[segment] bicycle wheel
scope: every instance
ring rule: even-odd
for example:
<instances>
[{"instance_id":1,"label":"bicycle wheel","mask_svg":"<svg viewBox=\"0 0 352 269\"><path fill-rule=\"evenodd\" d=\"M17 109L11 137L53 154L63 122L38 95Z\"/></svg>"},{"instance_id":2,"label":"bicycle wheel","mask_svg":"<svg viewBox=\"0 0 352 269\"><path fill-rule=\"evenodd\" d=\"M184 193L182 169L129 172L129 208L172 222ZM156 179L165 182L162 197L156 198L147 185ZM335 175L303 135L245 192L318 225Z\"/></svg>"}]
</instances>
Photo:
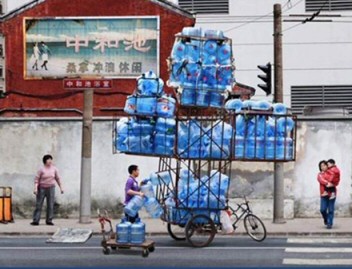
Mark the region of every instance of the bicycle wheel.
<instances>
[{"instance_id":1,"label":"bicycle wheel","mask_svg":"<svg viewBox=\"0 0 352 269\"><path fill-rule=\"evenodd\" d=\"M167 223L167 230L169 234L173 239L177 241L181 241L186 240L185 231L185 226L181 225L172 225L171 223Z\"/></svg>"},{"instance_id":2,"label":"bicycle wheel","mask_svg":"<svg viewBox=\"0 0 352 269\"><path fill-rule=\"evenodd\" d=\"M244 219L244 223L245 229L248 235L254 240L258 242L259 242L263 241L266 237L266 229L262 221L256 216L252 214L248 214Z\"/></svg>"},{"instance_id":3,"label":"bicycle wheel","mask_svg":"<svg viewBox=\"0 0 352 269\"><path fill-rule=\"evenodd\" d=\"M209 245L213 240L216 233L216 229L213 220L209 217L205 215L194 215L188 222L186 226L186 238L190 245L194 247L205 247Z\"/></svg>"}]
</instances>

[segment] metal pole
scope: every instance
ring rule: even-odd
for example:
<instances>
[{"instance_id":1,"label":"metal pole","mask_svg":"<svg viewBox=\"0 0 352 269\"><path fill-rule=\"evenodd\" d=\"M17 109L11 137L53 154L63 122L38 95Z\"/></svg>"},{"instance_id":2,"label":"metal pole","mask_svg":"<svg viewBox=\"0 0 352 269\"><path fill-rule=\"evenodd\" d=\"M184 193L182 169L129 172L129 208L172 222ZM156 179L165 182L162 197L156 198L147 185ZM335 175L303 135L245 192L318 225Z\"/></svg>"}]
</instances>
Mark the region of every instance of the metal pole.
<instances>
[{"instance_id":1,"label":"metal pole","mask_svg":"<svg viewBox=\"0 0 352 269\"><path fill-rule=\"evenodd\" d=\"M274 102L283 102L283 63L282 40L282 15L281 4L275 4L274 7ZM284 216L284 164L274 162L274 198L273 221L275 223L285 223Z\"/></svg>"},{"instance_id":2,"label":"metal pole","mask_svg":"<svg viewBox=\"0 0 352 269\"><path fill-rule=\"evenodd\" d=\"M81 171L81 175L80 198L80 216L79 223L91 223L91 184L92 146L92 130L93 108L93 101L94 89L88 89L84 91L84 109L83 113L82 134L82 148Z\"/></svg>"}]
</instances>

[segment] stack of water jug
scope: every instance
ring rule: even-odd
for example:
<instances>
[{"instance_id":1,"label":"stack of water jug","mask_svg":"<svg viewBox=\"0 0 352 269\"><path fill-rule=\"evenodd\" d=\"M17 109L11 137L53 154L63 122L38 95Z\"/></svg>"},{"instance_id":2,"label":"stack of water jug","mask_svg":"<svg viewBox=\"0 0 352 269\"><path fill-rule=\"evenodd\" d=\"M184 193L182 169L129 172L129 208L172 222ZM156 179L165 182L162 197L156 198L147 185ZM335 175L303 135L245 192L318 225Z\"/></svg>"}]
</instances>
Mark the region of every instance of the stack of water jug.
<instances>
[{"instance_id":1,"label":"stack of water jug","mask_svg":"<svg viewBox=\"0 0 352 269\"><path fill-rule=\"evenodd\" d=\"M164 83L161 78L157 78L156 74L151 71L144 74L138 80L136 94L127 97L124 111L128 114L136 116L129 119L125 118L121 119L117 124L116 129L116 149L121 152L144 154L172 155L174 151L175 129L176 122L174 118L176 106L176 100L169 96L165 95L163 89Z\"/></svg>"},{"instance_id":2,"label":"stack of water jug","mask_svg":"<svg viewBox=\"0 0 352 269\"><path fill-rule=\"evenodd\" d=\"M134 244L140 244L144 243L145 239L145 224L138 218L137 218L135 223L131 223L125 218L124 217L120 223L116 225L117 236L116 240L118 243L127 244L129 243Z\"/></svg>"},{"instance_id":3,"label":"stack of water jug","mask_svg":"<svg viewBox=\"0 0 352 269\"><path fill-rule=\"evenodd\" d=\"M178 125L178 155L182 158L199 158L225 159L230 157L231 147L231 142L233 135L233 127L229 124L220 120L213 122L198 121L193 119L188 121L180 121Z\"/></svg>"},{"instance_id":4,"label":"stack of water jug","mask_svg":"<svg viewBox=\"0 0 352 269\"><path fill-rule=\"evenodd\" d=\"M141 190L144 194L144 198L138 195L133 196L133 197L125 207L124 212L128 215L132 217L136 216L139 210L144 206L149 215L153 218L158 218L163 214L163 210L159 203L156 199L155 197L153 185L149 179L147 179L142 182Z\"/></svg>"},{"instance_id":5,"label":"stack of water jug","mask_svg":"<svg viewBox=\"0 0 352 269\"><path fill-rule=\"evenodd\" d=\"M291 135L292 132L295 127L295 123L291 116L287 116L287 109L285 105L279 103L272 105L266 101L252 101L248 100L243 102L238 99L228 100L225 106L225 108L239 112L247 109L261 111L267 111L272 110L273 112L271 116L258 115L250 116L245 116L240 114L236 116L235 141L234 152L235 158L242 159L255 159L278 160L293 160L293 141Z\"/></svg>"},{"instance_id":6,"label":"stack of water jug","mask_svg":"<svg viewBox=\"0 0 352 269\"><path fill-rule=\"evenodd\" d=\"M180 35L177 36L172 51L170 65L170 74L169 85L178 89L181 96L180 101L181 105L186 106L215 107L222 108L224 101L224 96L226 91L231 91L234 80L233 71L234 70L232 53L231 40L225 37L222 31L207 30L203 31L199 28L185 27Z\"/></svg>"},{"instance_id":7,"label":"stack of water jug","mask_svg":"<svg viewBox=\"0 0 352 269\"><path fill-rule=\"evenodd\" d=\"M204 176L199 179L195 178L189 170L183 169L180 174L180 178L178 183L177 196L179 203L177 209L174 195L172 193L165 201L166 211L168 215L166 217L169 221L178 223L182 220L185 220L188 215L188 211L183 209L195 209L200 214L210 214L211 217L216 223L219 219L218 210L226 207L226 197L229 186L229 177L215 170L211 170L210 176Z\"/></svg>"}]
</instances>

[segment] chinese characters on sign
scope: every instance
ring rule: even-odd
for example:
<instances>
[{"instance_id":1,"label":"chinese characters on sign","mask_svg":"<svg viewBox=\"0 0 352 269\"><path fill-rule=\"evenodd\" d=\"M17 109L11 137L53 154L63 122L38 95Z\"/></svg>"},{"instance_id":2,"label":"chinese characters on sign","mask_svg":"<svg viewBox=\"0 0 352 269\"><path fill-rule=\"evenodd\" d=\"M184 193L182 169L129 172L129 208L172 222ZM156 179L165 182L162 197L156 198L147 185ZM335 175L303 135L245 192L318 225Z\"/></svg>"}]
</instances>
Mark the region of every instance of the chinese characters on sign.
<instances>
[{"instance_id":1,"label":"chinese characters on sign","mask_svg":"<svg viewBox=\"0 0 352 269\"><path fill-rule=\"evenodd\" d=\"M111 89L112 87L112 80L91 80L73 79L65 79L64 82L64 88L67 89Z\"/></svg>"},{"instance_id":2,"label":"chinese characters on sign","mask_svg":"<svg viewBox=\"0 0 352 269\"><path fill-rule=\"evenodd\" d=\"M149 71L159 72L159 17L118 17L116 18L91 18L25 19L26 27L25 37L26 51L26 57L25 74L26 78L58 78L87 76L117 78L137 77L142 73Z\"/></svg>"}]
</instances>

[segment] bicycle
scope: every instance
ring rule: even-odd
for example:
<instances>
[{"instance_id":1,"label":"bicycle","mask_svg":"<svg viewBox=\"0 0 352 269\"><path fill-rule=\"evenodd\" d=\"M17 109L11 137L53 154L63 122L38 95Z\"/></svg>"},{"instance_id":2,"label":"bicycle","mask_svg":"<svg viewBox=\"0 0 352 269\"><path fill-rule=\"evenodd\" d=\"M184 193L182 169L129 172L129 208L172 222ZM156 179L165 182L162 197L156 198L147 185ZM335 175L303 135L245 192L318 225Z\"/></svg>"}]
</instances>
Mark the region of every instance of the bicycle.
<instances>
[{"instance_id":1,"label":"bicycle","mask_svg":"<svg viewBox=\"0 0 352 269\"><path fill-rule=\"evenodd\" d=\"M236 202L237 208L235 209L230 206L226 209L230 210L231 214L230 218L234 219L232 226L233 226L234 230L235 230L239 227L235 225L244 217L243 221L246 232L252 239L258 242L259 242L263 241L266 237L266 229L264 224L261 220L260 218L253 214L251 209L249 205L249 202L245 196L244 198L244 202L239 204L237 203Z\"/></svg>"}]
</instances>

